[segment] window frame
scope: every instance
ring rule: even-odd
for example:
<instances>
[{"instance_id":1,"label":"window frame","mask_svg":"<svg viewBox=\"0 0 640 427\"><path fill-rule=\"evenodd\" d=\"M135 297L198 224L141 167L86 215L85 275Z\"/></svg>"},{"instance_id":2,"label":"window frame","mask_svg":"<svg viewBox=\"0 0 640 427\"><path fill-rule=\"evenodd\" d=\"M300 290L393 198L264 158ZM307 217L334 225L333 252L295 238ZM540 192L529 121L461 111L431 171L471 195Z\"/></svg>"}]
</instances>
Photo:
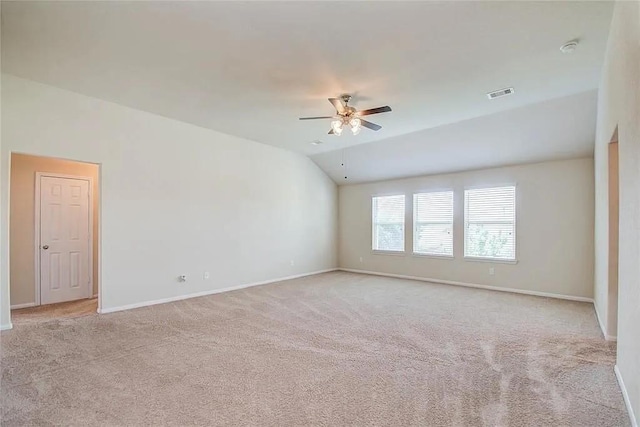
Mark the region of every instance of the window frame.
<instances>
[{"instance_id":1,"label":"window frame","mask_svg":"<svg viewBox=\"0 0 640 427\"><path fill-rule=\"evenodd\" d=\"M517 247L517 222L518 200L518 185L515 183L504 183L506 184L465 186L463 194L463 238L464 242L463 253L463 258L466 261L512 264L517 264L518 260L517 256L518 252ZM475 190L499 188L504 188L507 187L514 187L514 216L513 221L495 221L481 222L484 224L513 224L514 235L513 236L513 258L501 258L482 256L467 255L467 250L468 242L467 238L468 230L468 216L467 191L471 190Z\"/></svg>"},{"instance_id":2,"label":"window frame","mask_svg":"<svg viewBox=\"0 0 640 427\"><path fill-rule=\"evenodd\" d=\"M371 202L370 201L371 213L371 225L370 229L371 233L371 252L374 254L384 255L403 256L406 254L406 213L407 207L406 200L407 198L405 193L386 193L384 194L374 194L370 196ZM375 249L375 236L376 238L375 228L378 223L375 220L376 212L374 208L374 200L377 198L394 197L403 196L404 209L402 218L402 250ZM397 224L395 223L385 223L388 224Z\"/></svg>"},{"instance_id":3,"label":"window frame","mask_svg":"<svg viewBox=\"0 0 640 427\"><path fill-rule=\"evenodd\" d=\"M412 194L412 251L412 255L418 257L434 258L439 259L454 259L455 255L455 235L454 231L455 225L455 190L451 188L446 188L442 189L436 189L417 191ZM440 254L417 252L416 249L416 233L417 225L421 223L424 224L451 224L452 254ZM438 193L447 193L447 192L451 193L452 203L452 211L451 222L444 222L440 221L436 222L425 222L416 220L416 196L421 194Z\"/></svg>"}]
</instances>

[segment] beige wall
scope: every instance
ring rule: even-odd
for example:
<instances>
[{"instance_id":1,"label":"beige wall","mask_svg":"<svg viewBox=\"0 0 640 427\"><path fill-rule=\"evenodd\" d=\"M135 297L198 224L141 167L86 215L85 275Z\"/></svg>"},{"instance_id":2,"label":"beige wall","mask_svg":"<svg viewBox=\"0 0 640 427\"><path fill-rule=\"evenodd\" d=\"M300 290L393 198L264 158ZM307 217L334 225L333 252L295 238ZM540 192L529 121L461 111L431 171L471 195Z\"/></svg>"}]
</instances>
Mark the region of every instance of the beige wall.
<instances>
[{"instance_id":1,"label":"beige wall","mask_svg":"<svg viewBox=\"0 0 640 427\"><path fill-rule=\"evenodd\" d=\"M609 334L615 333L614 321L610 321L611 307L616 303L610 299L608 276L608 234L609 230L608 187L608 158L609 142L617 127L618 131L619 169L619 235L617 343L617 366L627 391L628 401L637 417L640 413L640 212L640 1L619 1L615 6L603 69L598 102L598 116L595 155L596 203L596 253L595 300L597 308Z\"/></svg>"},{"instance_id":2,"label":"beige wall","mask_svg":"<svg viewBox=\"0 0 640 427\"><path fill-rule=\"evenodd\" d=\"M36 273L34 269L35 239L35 172L48 172L87 177L93 178L93 293L98 294L98 265L99 195L99 165L13 153L11 157L10 227L10 299L11 305L21 305L35 302L35 283Z\"/></svg>"},{"instance_id":3,"label":"beige wall","mask_svg":"<svg viewBox=\"0 0 640 427\"><path fill-rule=\"evenodd\" d=\"M591 298L593 289L593 161L586 158L415 178L339 187L339 266L345 268L413 276L589 298ZM517 264L470 261L463 259L463 193L466 186L517 184ZM413 192L454 189L454 260L412 256L411 199ZM371 253L371 196L382 194L406 194L407 212L405 246L408 252L404 255L385 255ZM489 274L489 267L494 267L494 275Z\"/></svg>"}]
</instances>

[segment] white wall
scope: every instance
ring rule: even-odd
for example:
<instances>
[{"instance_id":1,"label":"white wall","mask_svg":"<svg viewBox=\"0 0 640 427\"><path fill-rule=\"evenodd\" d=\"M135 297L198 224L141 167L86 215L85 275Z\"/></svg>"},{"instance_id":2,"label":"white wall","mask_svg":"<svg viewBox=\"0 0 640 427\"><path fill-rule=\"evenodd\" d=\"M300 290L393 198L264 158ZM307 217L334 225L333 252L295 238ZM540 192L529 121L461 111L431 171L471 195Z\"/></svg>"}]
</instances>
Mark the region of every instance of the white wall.
<instances>
[{"instance_id":1,"label":"white wall","mask_svg":"<svg viewBox=\"0 0 640 427\"><path fill-rule=\"evenodd\" d=\"M629 402L637 417L640 413L640 228L640 3L636 1L622 1L616 3L603 69L603 75L599 93L597 134L595 156L596 200L596 252L595 303L609 334L616 334L616 318L612 312L616 302L610 299L607 273L608 259L608 144L617 125L619 145L619 223L620 227L619 246L617 339L618 344L617 365L627 391Z\"/></svg>"},{"instance_id":2,"label":"white wall","mask_svg":"<svg viewBox=\"0 0 640 427\"><path fill-rule=\"evenodd\" d=\"M103 309L332 268L336 266L337 190L335 185L309 158L283 150L11 76L2 75L2 149L1 153L2 227L2 325L8 324L7 225L10 151L98 163L101 167L101 304ZM190 276L186 283L178 283L176 277L183 273ZM203 280L204 271L211 271L211 279Z\"/></svg>"},{"instance_id":3,"label":"white wall","mask_svg":"<svg viewBox=\"0 0 640 427\"><path fill-rule=\"evenodd\" d=\"M593 159L585 158L449 174L344 186L339 186L339 266L345 268L412 276L588 298L592 298L593 284L593 252L594 202ZM517 184L517 265L463 260L463 203L464 187L494 185ZM454 189L454 260L411 256L412 240L411 211L412 194L418 191ZM375 254L371 251L371 196L382 194L406 194L407 212L405 246L407 252L404 256ZM494 267L495 275L489 275L489 267Z\"/></svg>"}]
</instances>

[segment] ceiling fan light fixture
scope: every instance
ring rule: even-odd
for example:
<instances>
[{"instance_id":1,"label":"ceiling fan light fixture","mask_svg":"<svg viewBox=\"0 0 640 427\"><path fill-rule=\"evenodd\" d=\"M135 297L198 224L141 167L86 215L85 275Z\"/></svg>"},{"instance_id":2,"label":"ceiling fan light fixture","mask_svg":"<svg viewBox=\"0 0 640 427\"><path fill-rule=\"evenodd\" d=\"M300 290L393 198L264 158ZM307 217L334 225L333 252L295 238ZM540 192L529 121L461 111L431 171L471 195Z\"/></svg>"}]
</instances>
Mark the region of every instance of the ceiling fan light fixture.
<instances>
[{"instance_id":1,"label":"ceiling fan light fixture","mask_svg":"<svg viewBox=\"0 0 640 427\"><path fill-rule=\"evenodd\" d=\"M361 127L361 120L357 118L352 118L349 123L350 124L353 135L356 135L360 133Z\"/></svg>"},{"instance_id":2,"label":"ceiling fan light fixture","mask_svg":"<svg viewBox=\"0 0 640 427\"><path fill-rule=\"evenodd\" d=\"M354 135L358 135L363 127L374 131L378 131L383 127L367 120L360 119L361 116L367 116L375 114L390 112L392 111L389 106L385 106L362 110L357 110L353 107L349 106L348 103L351 99L351 95L343 95L339 98L328 98L329 102L333 105L336 110L335 115L331 116L300 117L299 120L332 119L331 124L331 129L327 134L340 136L345 127L348 126Z\"/></svg>"},{"instance_id":3,"label":"ceiling fan light fixture","mask_svg":"<svg viewBox=\"0 0 640 427\"><path fill-rule=\"evenodd\" d=\"M333 131L336 135L340 135L342 133L343 129L343 124L341 120L334 120L333 122L332 120L331 126Z\"/></svg>"}]
</instances>

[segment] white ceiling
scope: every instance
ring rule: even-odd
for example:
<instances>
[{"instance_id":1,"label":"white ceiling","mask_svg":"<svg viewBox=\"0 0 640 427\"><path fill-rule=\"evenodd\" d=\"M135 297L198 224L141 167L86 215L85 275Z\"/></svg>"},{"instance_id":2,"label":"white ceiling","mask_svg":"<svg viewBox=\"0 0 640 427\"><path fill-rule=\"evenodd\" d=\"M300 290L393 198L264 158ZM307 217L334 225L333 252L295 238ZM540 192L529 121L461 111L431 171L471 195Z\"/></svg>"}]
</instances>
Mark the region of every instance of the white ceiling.
<instances>
[{"instance_id":1,"label":"white ceiling","mask_svg":"<svg viewBox=\"0 0 640 427\"><path fill-rule=\"evenodd\" d=\"M331 150L344 143L358 144L392 137L597 88L612 9L612 2L306 2L114 2L2 2L2 67L5 72L242 137L310 155ZM394 112L370 117L385 128L378 132L365 130L358 136L328 136L329 122L298 122L298 116L332 114L327 98L344 92L355 93L355 107L366 108L389 104ZM489 102L485 92L513 85L517 94ZM561 55L559 46L573 37L582 39L578 50L573 55ZM326 143L318 146L308 144L318 138Z\"/></svg>"},{"instance_id":2,"label":"white ceiling","mask_svg":"<svg viewBox=\"0 0 640 427\"><path fill-rule=\"evenodd\" d=\"M597 90L582 93L421 131L367 144L352 146L343 143L344 149L315 155L311 158L339 184L348 184L430 174L460 171L557 159L593 156L597 100Z\"/></svg>"}]
</instances>

